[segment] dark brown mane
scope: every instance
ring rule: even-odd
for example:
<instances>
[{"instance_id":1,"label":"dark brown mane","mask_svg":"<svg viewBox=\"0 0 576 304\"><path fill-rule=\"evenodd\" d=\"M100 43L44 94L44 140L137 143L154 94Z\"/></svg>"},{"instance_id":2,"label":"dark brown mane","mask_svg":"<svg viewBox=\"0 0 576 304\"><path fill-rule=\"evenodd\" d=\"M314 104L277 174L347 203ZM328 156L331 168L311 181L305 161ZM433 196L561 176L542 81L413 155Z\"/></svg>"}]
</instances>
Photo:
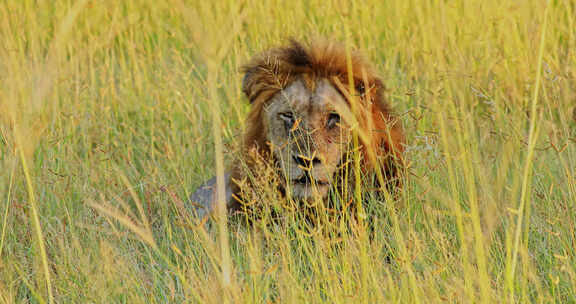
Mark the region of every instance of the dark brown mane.
<instances>
[{"instance_id":1,"label":"dark brown mane","mask_svg":"<svg viewBox=\"0 0 576 304\"><path fill-rule=\"evenodd\" d=\"M344 84L348 84L348 66L345 46L336 43L325 41L314 41L307 47L292 39L290 43L286 46L271 49L253 58L250 63L246 64L243 68L245 75L243 83L243 90L251 102L256 101L261 94L268 90L277 91L282 89L292 82L298 76L305 75L313 79L338 77ZM350 63L353 80L357 90L363 86L363 73L365 73L368 83L376 89L383 89L382 84L371 67L358 52L350 51Z\"/></svg>"}]
</instances>

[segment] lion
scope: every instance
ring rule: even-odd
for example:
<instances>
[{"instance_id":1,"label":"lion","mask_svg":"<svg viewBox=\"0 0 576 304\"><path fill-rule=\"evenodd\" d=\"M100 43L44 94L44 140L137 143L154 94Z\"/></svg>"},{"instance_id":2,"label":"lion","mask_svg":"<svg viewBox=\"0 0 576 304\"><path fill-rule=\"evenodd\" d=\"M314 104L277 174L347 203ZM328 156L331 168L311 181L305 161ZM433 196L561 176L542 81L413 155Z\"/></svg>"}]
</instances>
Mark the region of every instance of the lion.
<instances>
[{"instance_id":1,"label":"lion","mask_svg":"<svg viewBox=\"0 0 576 304\"><path fill-rule=\"evenodd\" d=\"M367 60L355 50L349 50L342 44L325 40L314 40L306 45L291 39L287 45L269 49L251 59L242 69L243 73L242 90L251 105L241 149L241 161L235 162L226 175L226 196L228 211L233 212L243 209L242 196L243 190L239 181L258 180L260 171L256 167L255 158L268 160L281 176L279 191L297 201L305 201L313 199L326 199L331 189L344 186L343 181L354 181L343 176L355 170L343 170L350 162L351 151L358 151L361 175L380 173L380 181L384 180L388 189L401 188L400 173L404 163L403 157L405 138L401 123L385 100L383 83ZM198 216L203 217L212 212L215 202L215 177L200 187L192 196L191 200L197 207ZM354 131L358 135L354 141Z\"/></svg>"}]
</instances>

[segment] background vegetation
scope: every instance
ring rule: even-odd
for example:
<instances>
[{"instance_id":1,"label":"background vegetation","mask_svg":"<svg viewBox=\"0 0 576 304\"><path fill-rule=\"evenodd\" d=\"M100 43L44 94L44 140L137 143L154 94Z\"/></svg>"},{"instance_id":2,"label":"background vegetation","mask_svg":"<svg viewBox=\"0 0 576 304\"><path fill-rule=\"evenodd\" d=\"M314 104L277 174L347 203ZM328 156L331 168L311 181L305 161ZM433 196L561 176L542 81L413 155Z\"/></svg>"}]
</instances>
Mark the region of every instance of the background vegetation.
<instances>
[{"instance_id":1,"label":"background vegetation","mask_svg":"<svg viewBox=\"0 0 576 304\"><path fill-rule=\"evenodd\" d=\"M435 1L419 0L375 1L196 1L192 0L146 1L1 0L0 4L0 303L113 303L328 302L332 303L433 302L576 302L576 3L570 0L538 1ZM218 129L226 151L233 151L249 108L241 93L239 66L260 50L283 43L290 35L305 40L319 35L342 41L361 49L377 67L389 89L387 98L402 118L407 133L411 175L398 201L371 200L376 226L374 240L344 232L338 238L281 226L263 226L259 231L232 230L225 235L198 227L189 214L186 197L204 180L214 175L215 161L213 118L222 117ZM231 152L224 152L224 160L231 160Z\"/></svg>"}]
</instances>

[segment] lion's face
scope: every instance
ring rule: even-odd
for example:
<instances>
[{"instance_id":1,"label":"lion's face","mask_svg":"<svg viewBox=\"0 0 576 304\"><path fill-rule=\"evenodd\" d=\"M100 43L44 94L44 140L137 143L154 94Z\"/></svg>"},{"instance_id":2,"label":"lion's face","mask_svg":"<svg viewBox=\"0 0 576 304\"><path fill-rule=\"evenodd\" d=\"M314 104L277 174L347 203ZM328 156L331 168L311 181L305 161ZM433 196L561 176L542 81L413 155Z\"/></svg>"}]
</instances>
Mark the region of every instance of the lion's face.
<instances>
[{"instance_id":1,"label":"lion's face","mask_svg":"<svg viewBox=\"0 0 576 304\"><path fill-rule=\"evenodd\" d=\"M296 80L274 95L265 106L263 117L267 140L271 146L271 150L284 176L286 184L286 191L291 193L292 197L298 199L305 199L317 196L324 197L327 193L331 186L333 177L339 166L350 141L349 129L345 122L341 121L337 109L347 108L346 102L344 98L327 79L321 78L312 85L306 85L302 79Z\"/></svg>"},{"instance_id":2,"label":"lion's face","mask_svg":"<svg viewBox=\"0 0 576 304\"><path fill-rule=\"evenodd\" d=\"M383 83L369 63L357 51L349 52L344 45L321 40L317 40L305 45L292 40L288 45L269 49L254 57L243 68L242 90L252 106L247 122L247 126L242 147L243 160L233 166L232 178L236 200L240 209L243 189L251 179L261 182L265 178L271 178L269 172L260 172L258 165L260 159L280 172L287 195L299 200L326 197L332 185L349 187L348 180L341 181L342 177L354 176L356 167L348 173L343 170L348 162L346 156L351 146L350 126L346 122L354 125L354 131L358 132L357 153L362 175L381 172L385 185L397 186L398 169L402 164L404 137L401 125L385 100ZM349 102L357 105L354 114L348 106Z\"/></svg>"}]
</instances>

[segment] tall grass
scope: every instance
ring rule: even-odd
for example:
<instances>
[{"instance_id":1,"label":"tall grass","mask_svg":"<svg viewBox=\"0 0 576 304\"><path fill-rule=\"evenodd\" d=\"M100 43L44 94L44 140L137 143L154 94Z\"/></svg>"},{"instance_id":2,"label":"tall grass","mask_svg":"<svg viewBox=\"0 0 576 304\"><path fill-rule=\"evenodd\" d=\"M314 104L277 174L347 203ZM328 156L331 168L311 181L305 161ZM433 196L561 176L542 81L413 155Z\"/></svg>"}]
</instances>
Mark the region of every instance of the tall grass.
<instances>
[{"instance_id":1,"label":"tall grass","mask_svg":"<svg viewBox=\"0 0 576 304\"><path fill-rule=\"evenodd\" d=\"M215 1L52 1L4 0L0 7L0 303L61 303L240 302L423 302L576 302L576 80L576 4L570 0L517 2L513 1ZM361 49L376 66L388 88L387 99L399 115L408 135L409 176L398 198L376 199L367 189L358 195L375 230L370 238L341 229L333 234L304 228L297 218L282 225L260 225L254 230L227 224L223 216L217 230L206 229L192 218L187 198L192 190L212 175L223 176L223 170L235 156L249 106L241 92L239 67L255 53L282 43L290 36L305 40L321 35ZM270 188L259 193L262 198L275 196Z\"/></svg>"}]
</instances>

